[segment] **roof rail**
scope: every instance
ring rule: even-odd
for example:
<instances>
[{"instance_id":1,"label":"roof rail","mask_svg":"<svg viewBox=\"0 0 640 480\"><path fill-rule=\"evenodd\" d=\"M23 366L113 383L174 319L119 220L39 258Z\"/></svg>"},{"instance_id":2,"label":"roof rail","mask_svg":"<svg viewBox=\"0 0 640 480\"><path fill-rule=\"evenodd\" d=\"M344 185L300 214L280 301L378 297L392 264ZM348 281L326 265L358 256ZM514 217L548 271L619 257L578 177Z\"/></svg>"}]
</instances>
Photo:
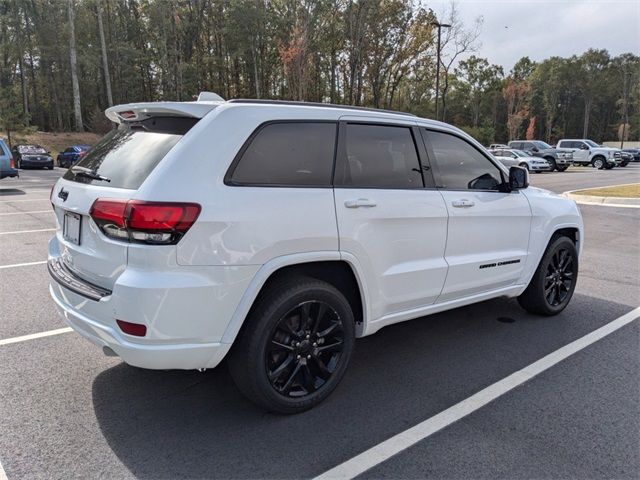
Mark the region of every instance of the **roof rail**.
<instances>
[{"instance_id":1,"label":"roof rail","mask_svg":"<svg viewBox=\"0 0 640 480\"><path fill-rule=\"evenodd\" d=\"M384 109L380 109L348 105L343 105L328 103L313 102L293 101L280 100L258 99L232 99L227 101L227 103L258 104L289 105L295 106L316 107L326 107L369 112L378 112L415 117L416 115L409 113Z\"/></svg>"}]
</instances>

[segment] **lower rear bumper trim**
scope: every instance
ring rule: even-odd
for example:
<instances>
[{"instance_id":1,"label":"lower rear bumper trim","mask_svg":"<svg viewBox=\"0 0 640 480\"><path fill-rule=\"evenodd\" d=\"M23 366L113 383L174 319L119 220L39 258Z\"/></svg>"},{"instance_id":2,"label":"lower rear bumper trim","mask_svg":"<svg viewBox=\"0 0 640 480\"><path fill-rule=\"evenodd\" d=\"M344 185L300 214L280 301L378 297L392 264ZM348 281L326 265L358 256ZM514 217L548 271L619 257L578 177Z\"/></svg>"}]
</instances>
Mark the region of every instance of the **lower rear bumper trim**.
<instances>
[{"instance_id":1,"label":"lower rear bumper trim","mask_svg":"<svg viewBox=\"0 0 640 480\"><path fill-rule=\"evenodd\" d=\"M66 267L61 259L50 259L47 264L49 273L53 279L64 287L76 293L92 300L97 301L112 294L112 291L103 288L90 283L82 279L75 274L67 267Z\"/></svg>"}]
</instances>

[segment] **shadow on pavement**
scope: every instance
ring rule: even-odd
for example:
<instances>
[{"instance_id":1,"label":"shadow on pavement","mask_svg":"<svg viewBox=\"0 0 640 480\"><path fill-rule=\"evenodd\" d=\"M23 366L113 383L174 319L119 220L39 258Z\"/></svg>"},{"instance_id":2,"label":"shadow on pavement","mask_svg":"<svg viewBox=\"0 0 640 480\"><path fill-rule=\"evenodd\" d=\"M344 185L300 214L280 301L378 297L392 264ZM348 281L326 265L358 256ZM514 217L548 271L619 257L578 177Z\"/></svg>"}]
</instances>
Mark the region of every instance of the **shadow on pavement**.
<instances>
[{"instance_id":1,"label":"shadow on pavement","mask_svg":"<svg viewBox=\"0 0 640 480\"><path fill-rule=\"evenodd\" d=\"M167 372L142 370L121 364L101 373L93 383L94 410L104 437L120 460L136 477L145 478L297 478L317 475L366 449L462 400L470 395L629 311L629 307L576 294L571 304L561 315L551 318L534 317L522 311L514 300L498 299L385 328L376 334L358 341L352 362L343 382L329 399L313 410L296 416L283 416L266 413L244 399L234 385L224 365L204 373L173 371Z\"/></svg>"},{"instance_id":2,"label":"shadow on pavement","mask_svg":"<svg viewBox=\"0 0 640 480\"><path fill-rule=\"evenodd\" d=\"M3 189L5 188L0 188L0 196L7 196L24 195L27 193L23 190L13 188Z\"/></svg>"}]
</instances>

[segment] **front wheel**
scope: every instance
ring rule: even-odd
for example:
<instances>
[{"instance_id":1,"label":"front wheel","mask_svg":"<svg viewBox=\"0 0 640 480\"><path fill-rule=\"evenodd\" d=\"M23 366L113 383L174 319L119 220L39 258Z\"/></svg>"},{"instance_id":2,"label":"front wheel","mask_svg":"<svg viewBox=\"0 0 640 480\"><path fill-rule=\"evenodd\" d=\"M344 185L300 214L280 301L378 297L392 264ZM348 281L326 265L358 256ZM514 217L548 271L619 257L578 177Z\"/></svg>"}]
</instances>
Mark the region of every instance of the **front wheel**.
<instances>
[{"instance_id":1,"label":"front wheel","mask_svg":"<svg viewBox=\"0 0 640 480\"><path fill-rule=\"evenodd\" d=\"M532 313L548 316L559 314L567 306L572 297L575 287L578 274L578 255L576 247L572 240L564 236L552 238L527 288L518 298L519 304L526 310Z\"/></svg>"},{"instance_id":2,"label":"front wheel","mask_svg":"<svg viewBox=\"0 0 640 480\"><path fill-rule=\"evenodd\" d=\"M606 165L605 164L604 158L600 157L597 157L592 160L592 166L597 169L604 169L602 168Z\"/></svg>"},{"instance_id":3,"label":"front wheel","mask_svg":"<svg viewBox=\"0 0 640 480\"><path fill-rule=\"evenodd\" d=\"M567 170L568 168L568 166L564 165L566 166L561 166L557 168L558 172L563 172Z\"/></svg>"},{"instance_id":4,"label":"front wheel","mask_svg":"<svg viewBox=\"0 0 640 480\"><path fill-rule=\"evenodd\" d=\"M275 283L262 293L252 309L232 350L228 362L231 375L238 387L250 400L270 411L288 414L298 413L309 409L321 402L336 388L346 371L353 349L355 337L354 317L349 303L339 290L328 283L310 278L297 277Z\"/></svg>"}]
</instances>

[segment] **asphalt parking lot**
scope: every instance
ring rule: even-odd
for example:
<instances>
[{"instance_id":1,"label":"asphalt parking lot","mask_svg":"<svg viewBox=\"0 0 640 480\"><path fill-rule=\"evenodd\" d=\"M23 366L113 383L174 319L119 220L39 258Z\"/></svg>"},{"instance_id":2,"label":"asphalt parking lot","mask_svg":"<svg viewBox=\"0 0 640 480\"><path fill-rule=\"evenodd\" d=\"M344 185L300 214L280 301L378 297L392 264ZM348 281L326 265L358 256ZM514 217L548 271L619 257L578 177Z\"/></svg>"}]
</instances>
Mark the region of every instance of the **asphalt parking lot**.
<instances>
[{"instance_id":1,"label":"asphalt parking lot","mask_svg":"<svg viewBox=\"0 0 640 480\"><path fill-rule=\"evenodd\" d=\"M64 170L47 171L21 171L20 178L0 181L0 480L25 478L309 478L317 476L469 397L640 306L640 209L582 205L586 236L576 293L569 307L557 317L541 318L525 313L514 300L500 299L392 326L357 342L352 363L343 383L328 400L310 412L295 416L270 415L249 404L234 386L224 365L208 372L147 371L127 366L115 358L109 357L73 332L9 343L5 340L66 327L49 299L45 247L56 226L48 199L51 186ZM637 478L640 466L640 322L636 319L483 407L361 474L366 478ZM598 186L640 182L640 163L608 171L573 166L568 172L532 175L532 184L558 192Z\"/></svg>"}]
</instances>

